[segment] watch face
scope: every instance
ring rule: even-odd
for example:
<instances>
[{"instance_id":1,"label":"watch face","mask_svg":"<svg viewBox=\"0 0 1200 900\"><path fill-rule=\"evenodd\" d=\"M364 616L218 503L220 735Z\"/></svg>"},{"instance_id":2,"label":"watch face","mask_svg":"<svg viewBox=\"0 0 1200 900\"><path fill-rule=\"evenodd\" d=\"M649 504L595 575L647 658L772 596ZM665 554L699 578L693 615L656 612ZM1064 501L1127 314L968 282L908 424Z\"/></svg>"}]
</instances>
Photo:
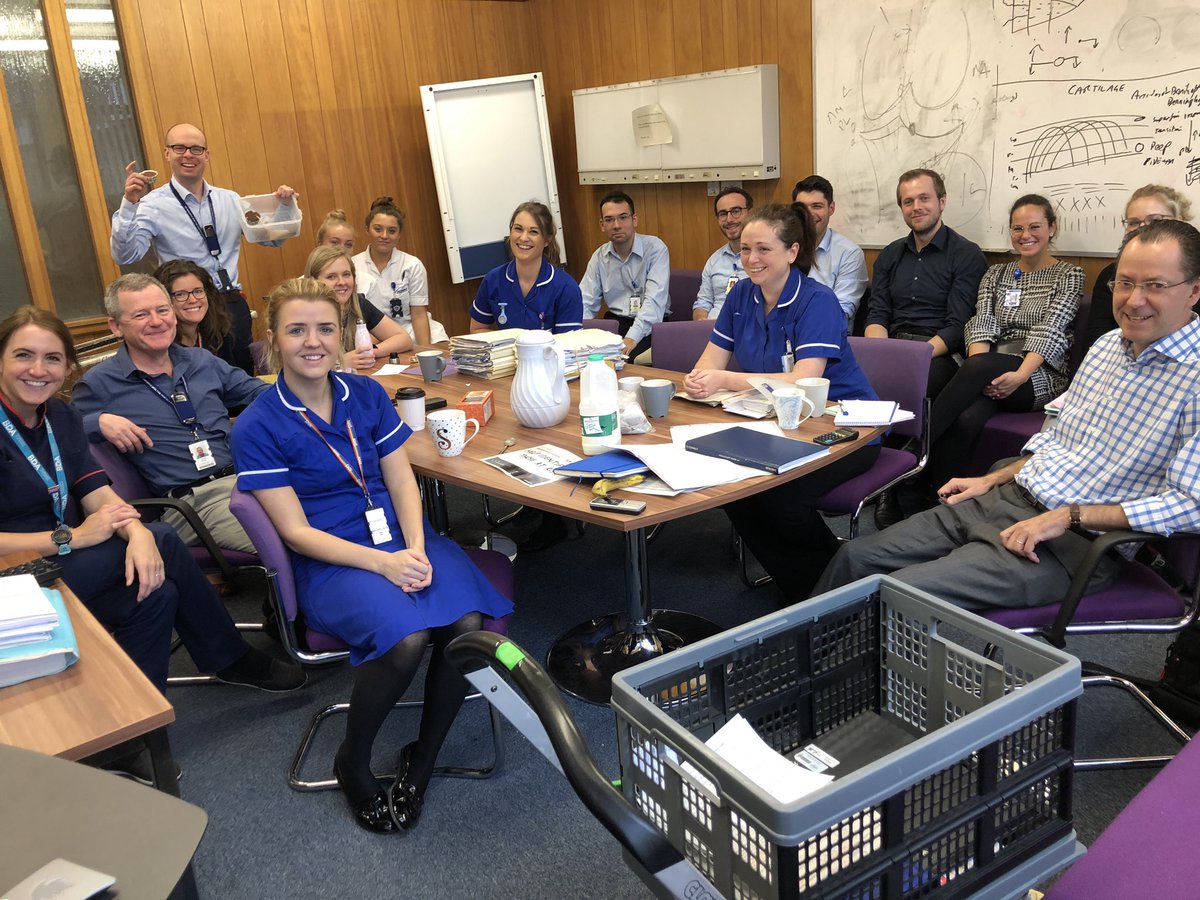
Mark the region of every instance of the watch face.
<instances>
[{"instance_id":1,"label":"watch face","mask_svg":"<svg viewBox=\"0 0 1200 900\"><path fill-rule=\"evenodd\" d=\"M56 544L62 545L70 542L72 538L72 532L70 528L64 524L61 524L52 531L51 536L52 541Z\"/></svg>"}]
</instances>

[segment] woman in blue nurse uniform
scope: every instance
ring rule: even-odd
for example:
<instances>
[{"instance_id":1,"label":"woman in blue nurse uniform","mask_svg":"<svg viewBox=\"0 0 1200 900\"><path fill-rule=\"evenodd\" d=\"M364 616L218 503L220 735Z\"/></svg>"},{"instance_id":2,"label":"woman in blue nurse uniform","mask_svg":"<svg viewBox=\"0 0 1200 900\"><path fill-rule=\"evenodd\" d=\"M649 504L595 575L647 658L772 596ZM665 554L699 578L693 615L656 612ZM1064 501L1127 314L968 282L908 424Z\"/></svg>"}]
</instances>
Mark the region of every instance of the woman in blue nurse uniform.
<instances>
[{"instance_id":1,"label":"woman in blue nurse uniform","mask_svg":"<svg viewBox=\"0 0 1200 900\"><path fill-rule=\"evenodd\" d=\"M748 276L731 289L717 319L709 344L683 383L689 396L705 398L720 390L745 390L749 374L792 382L804 377L824 377L830 380L829 400L877 399L846 339L845 317L833 292L801 272L810 267L816 243L810 219L805 210L772 203L751 211L741 234L741 265ZM878 442L866 445L805 476L723 507L740 535L790 603L805 599L837 548L836 538L812 504L835 486L868 470L878 457ZM726 368L734 358L743 371L733 373Z\"/></svg>"},{"instance_id":2,"label":"woman in blue nurse uniform","mask_svg":"<svg viewBox=\"0 0 1200 900\"><path fill-rule=\"evenodd\" d=\"M331 372L341 353L341 307L328 286L308 277L283 282L271 294L268 310L268 349L279 376L274 389L261 394L236 421L232 439L239 488L253 492L292 552L299 602L311 627L348 643L355 673L345 740L335 756L336 777L361 826L382 833L415 826L439 749L466 693L466 681L445 661L442 650L456 635L481 628L481 614L501 618L513 609L453 542L434 533L423 519L417 484L402 445L412 432L398 418L384 389L370 378ZM430 640L434 646L425 683L425 701L418 740L402 749L400 772L389 797L370 771L371 749L381 723L411 681Z\"/></svg>"},{"instance_id":3,"label":"woman in blue nurse uniform","mask_svg":"<svg viewBox=\"0 0 1200 900\"><path fill-rule=\"evenodd\" d=\"M530 201L519 205L510 218L508 244L513 260L492 270L485 276L470 310L472 332L509 328L520 328L561 333L581 328L583 315L580 289L576 281L560 268L555 224L550 210L540 202Z\"/></svg>"}]
</instances>

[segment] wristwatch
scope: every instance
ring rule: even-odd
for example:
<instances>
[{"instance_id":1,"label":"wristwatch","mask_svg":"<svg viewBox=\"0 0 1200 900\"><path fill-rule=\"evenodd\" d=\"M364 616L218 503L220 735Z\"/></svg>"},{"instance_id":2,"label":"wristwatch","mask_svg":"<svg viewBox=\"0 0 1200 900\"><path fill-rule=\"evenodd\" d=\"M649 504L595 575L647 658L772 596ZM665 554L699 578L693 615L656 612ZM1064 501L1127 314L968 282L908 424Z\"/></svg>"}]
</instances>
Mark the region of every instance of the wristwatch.
<instances>
[{"instance_id":1,"label":"wristwatch","mask_svg":"<svg viewBox=\"0 0 1200 900\"><path fill-rule=\"evenodd\" d=\"M1082 529L1080 504L1076 503L1069 504L1069 527L1073 530L1080 530Z\"/></svg>"},{"instance_id":2,"label":"wristwatch","mask_svg":"<svg viewBox=\"0 0 1200 900\"><path fill-rule=\"evenodd\" d=\"M60 523L51 533L51 541L58 546L58 556L65 556L71 552L70 542L73 536L72 529L63 523Z\"/></svg>"}]
</instances>

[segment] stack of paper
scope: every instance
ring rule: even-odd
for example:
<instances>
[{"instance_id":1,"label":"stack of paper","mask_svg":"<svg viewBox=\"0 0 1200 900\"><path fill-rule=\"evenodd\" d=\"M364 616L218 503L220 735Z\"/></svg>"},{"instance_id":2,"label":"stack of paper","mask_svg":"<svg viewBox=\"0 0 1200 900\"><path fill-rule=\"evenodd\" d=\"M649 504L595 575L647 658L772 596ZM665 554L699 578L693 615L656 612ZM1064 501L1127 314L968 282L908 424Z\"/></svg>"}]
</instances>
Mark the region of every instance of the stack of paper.
<instances>
[{"instance_id":1,"label":"stack of paper","mask_svg":"<svg viewBox=\"0 0 1200 900\"><path fill-rule=\"evenodd\" d=\"M624 365L623 344L620 335L597 328L586 328L555 335L555 342L564 350L567 378L577 377L580 368L587 360L589 355L598 354L613 362L616 370L621 370Z\"/></svg>"},{"instance_id":2,"label":"stack of paper","mask_svg":"<svg viewBox=\"0 0 1200 900\"><path fill-rule=\"evenodd\" d=\"M54 627L58 625L58 616L33 575L19 575L0 578L0 647L10 647L49 640Z\"/></svg>"},{"instance_id":3,"label":"stack of paper","mask_svg":"<svg viewBox=\"0 0 1200 900\"><path fill-rule=\"evenodd\" d=\"M452 337L450 343L451 357L461 372L479 378L494 379L513 375L516 367L516 353L515 344L523 329L512 328L495 331L481 332Z\"/></svg>"},{"instance_id":4,"label":"stack of paper","mask_svg":"<svg viewBox=\"0 0 1200 900\"><path fill-rule=\"evenodd\" d=\"M910 420L914 418L913 412L900 409L895 402L885 401L848 400L840 402L840 409L835 418L835 425L839 427L848 426L881 426Z\"/></svg>"}]
</instances>

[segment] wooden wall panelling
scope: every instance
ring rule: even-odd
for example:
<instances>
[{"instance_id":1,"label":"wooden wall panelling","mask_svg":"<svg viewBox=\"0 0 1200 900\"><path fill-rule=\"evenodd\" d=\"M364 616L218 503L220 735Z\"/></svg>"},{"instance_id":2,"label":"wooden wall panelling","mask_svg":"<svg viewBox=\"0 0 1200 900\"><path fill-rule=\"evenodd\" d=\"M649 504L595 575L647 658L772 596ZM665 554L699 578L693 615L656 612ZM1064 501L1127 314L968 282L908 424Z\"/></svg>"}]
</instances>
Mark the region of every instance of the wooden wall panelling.
<instances>
[{"instance_id":1,"label":"wooden wall panelling","mask_svg":"<svg viewBox=\"0 0 1200 900\"><path fill-rule=\"evenodd\" d=\"M161 153L162 137L155 98L154 82L151 76L143 22L136 0L114 0L113 5L120 43L126 66L136 123L141 137L141 142L147 157L141 160L142 168L152 168L161 171L163 161Z\"/></svg>"},{"instance_id":2,"label":"wooden wall panelling","mask_svg":"<svg viewBox=\"0 0 1200 900\"><path fill-rule=\"evenodd\" d=\"M81 194L85 218L102 282L106 284L121 273L112 259L109 247L110 219L98 165L78 68L75 58L63 0L42 0L43 20L50 49L50 55L58 86Z\"/></svg>"},{"instance_id":3,"label":"wooden wall panelling","mask_svg":"<svg viewBox=\"0 0 1200 900\"><path fill-rule=\"evenodd\" d=\"M16 241L26 277L32 303L40 308L55 310L53 294L46 264L42 251L38 227L26 178L5 80L0 72L0 176L4 181Z\"/></svg>"}]
</instances>

